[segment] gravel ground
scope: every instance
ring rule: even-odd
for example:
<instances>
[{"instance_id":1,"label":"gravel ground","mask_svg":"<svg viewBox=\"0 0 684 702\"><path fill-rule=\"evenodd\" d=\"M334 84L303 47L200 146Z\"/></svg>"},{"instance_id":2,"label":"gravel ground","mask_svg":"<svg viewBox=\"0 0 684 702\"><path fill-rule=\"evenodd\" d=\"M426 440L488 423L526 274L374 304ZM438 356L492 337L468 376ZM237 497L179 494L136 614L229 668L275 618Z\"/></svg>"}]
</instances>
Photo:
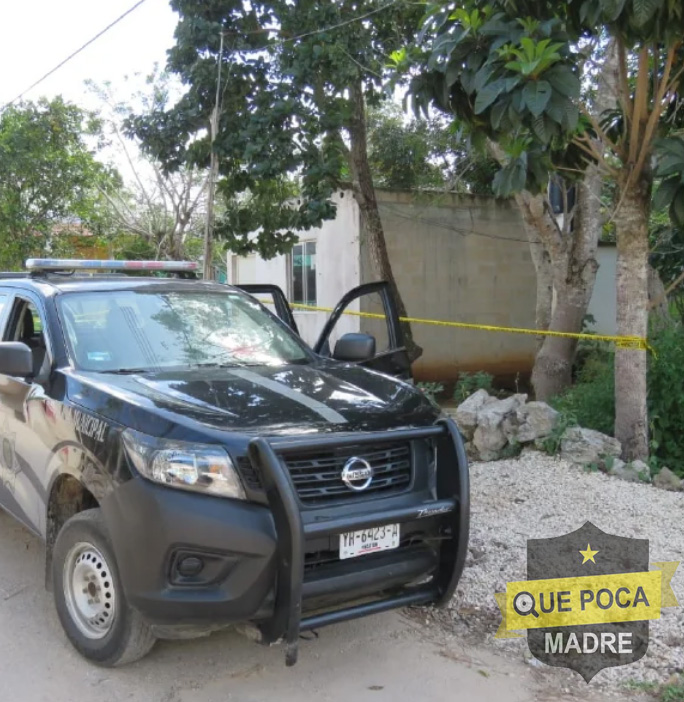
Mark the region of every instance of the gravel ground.
<instances>
[{"instance_id":1,"label":"gravel ground","mask_svg":"<svg viewBox=\"0 0 684 702\"><path fill-rule=\"evenodd\" d=\"M684 494L663 491L644 484L630 483L598 473L588 473L561 460L531 451L519 459L473 464L471 468L471 531L470 552L458 591L449 609L446 623L455 632L524 658L534 665L540 663L530 657L525 639L505 640L493 639L501 617L492 593L505 591L507 581L526 579L526 539L556 537L575 530L588 520L607 533L650 539L650 561L684 561ZM591 682L618 688L626 681L665 682L672 674L684 671L684 563L673 577L672 585L682 607L663 610L662 619L651 622L649 647L646 655L636 664L602 670ZM562 671L575 681L581 679L574 672Z\"/></svg>"}]
</instances>

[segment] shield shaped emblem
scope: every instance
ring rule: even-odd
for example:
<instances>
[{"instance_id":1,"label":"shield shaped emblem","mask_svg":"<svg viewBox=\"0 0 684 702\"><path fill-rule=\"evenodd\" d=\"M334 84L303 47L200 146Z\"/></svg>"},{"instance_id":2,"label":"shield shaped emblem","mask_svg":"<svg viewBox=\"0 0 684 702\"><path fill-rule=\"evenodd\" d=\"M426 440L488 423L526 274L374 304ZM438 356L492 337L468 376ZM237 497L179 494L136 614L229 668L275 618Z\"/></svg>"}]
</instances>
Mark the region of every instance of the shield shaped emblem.
<instances>
[{"instance_id":1,"label":"shield shaped emblem","mask_svg":"<svg viewBox=\"0 0 684 702\"><path fill-rule=\"evenodd\" d=\"M648 571L649 565L649 542L645 539L636 539L607 534L589 521L577 530L562 536L544 539L531 539L527 541L527 580L535 580ZM529 650L537 659L551 666L566 667L576 671L588 682L602 669L632 663L643 657L647 650L649 641L649 621L635 621L530 629L526 632ZM615 642L626 639L630 641L629 652L622 652ZM590 646L568 645L568 641L579 642L590 642ZM621 639L619 634L630 634Z\"/></svg>"}]
</instances>

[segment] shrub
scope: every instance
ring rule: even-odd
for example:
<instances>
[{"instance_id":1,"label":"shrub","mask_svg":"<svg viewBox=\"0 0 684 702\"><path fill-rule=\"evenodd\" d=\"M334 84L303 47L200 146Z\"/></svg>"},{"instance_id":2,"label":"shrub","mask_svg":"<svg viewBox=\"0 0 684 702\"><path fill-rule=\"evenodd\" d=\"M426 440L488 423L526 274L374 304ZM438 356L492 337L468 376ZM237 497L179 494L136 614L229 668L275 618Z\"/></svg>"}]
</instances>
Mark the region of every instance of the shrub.
<instances>
[{"instance_id":1,"label":"shrub","mask_svg":"<svg viewBox=\"0 0 684 702\"><path fill-rule=\"evenodd\" d=\"M559 453L561 448L561 440L564 433L568 427L577 426L578 423L573 414L567 411L560 410L560 416L552 432L540 442L540 448L546 453L550 455L555 455Z\"/></svg>"},{"instance_id":2,"label":"shrub","mask_svg":"<svg viewBox=\"0 0 684 702\"><path fill-rule=\"evenodd\" d=\"M480 389L484 389L491 393L493 389L493 384L494 376L488 373L481 371L473 373L464 372L460 374L455 386L453 398L459 404L464 401L475 392Z\"/></svg>"},{"instance_id":3,"label":"shrub","mask_svg":"<svg viewBox=\"0 0 684 702\"><path fill-rule=\"evenodd\" d=\"M666 465L678 475L684 478L684 436L682 432L684 425L684 331L681 326L675 325L660 330L649 340L656 352L649 355L648 386L648 399L651 461L653 469ZM559 425L564 428L572 423L610 435L614 433L615 400L614 395L614 353L604 349L595 348L592 352L585 355L574 386L561 395L551 400L550 404L561 413L563 420ZM551 452L557 449L558 440L553 439L545 449Z\"/></svg>"},{"instance_id":4,"label":"shrub","mask_svg":"<svg viewBox=\"0 0 684 702\"><path fill-rule=\"evenodd\" d=\"M599 431L610 435L614 433L615 402L614 393L614 354L606 350L595 349L593 353L585 357L574 386L561 395L551 400L550 404L565 417L571 417L579 426Z\"/></svg>"},{"instance_id":5,"label":"shrub","mask_svg":"<svg viewBox=\"0 0 684 702\"><path fill-rule=\"evenodd\" d=\"M436 396L443 392L444 388L443 384L436 382L418 382L417 386L431 401L436 402Z\"/></svg>"},{"instance_id":6,"label":"shrub","mask_svg":"<svg viewBox=\"0 0 684 702\"><path fill-rule=\"evenodd\" d=\"M651 446L651 453L656 459L657 465L666 465L680 476L684 477L684 437L681 430L684 425L684 332L680 326L673 326L660 330L651 341L656 353L649 356L648 397Z\"/></svg>"}]
</instances>

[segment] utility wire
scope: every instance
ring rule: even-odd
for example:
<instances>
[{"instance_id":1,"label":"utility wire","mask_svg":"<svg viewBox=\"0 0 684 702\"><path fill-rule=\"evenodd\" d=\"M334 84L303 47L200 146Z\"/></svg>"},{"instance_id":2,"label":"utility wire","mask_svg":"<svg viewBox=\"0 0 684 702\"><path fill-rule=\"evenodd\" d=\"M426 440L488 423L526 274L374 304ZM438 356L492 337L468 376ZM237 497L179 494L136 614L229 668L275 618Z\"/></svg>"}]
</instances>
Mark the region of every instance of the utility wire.
<instances>
[{"instance_id":1,"label":"utility wire","mask_svg":"<svg viewBox=\"0 0 684 702\"><path fill-rule=\"evenodd\" d=\"M139 0L136 3L79 48L67 57L15 97L0 108L0 113L22 98L28 92L37 86L48 78L92 44L146 1L144 0Z\"/></svg>"},{"instance_id":2,"label":"utility wire","mask_svg":"<svg viewBox=\"0 0 684 702\"><path fill-rule=\"evenodd\" d=\"M379 7L364 14L353 17L333 25L310 31L291 37L284 37L269 43L262 47L235 50L234 53L238 54L264 51L269 48L300 40L301 39L331 31L363 20L398 4L399 0L391 0L391 1ZM247 32L244 34L259 34L282 31L277 27L265 27L261 29ZM222 34L240 35L242 33L231 31L226 31Z\"/></svg>"},{"instance_id":3,"label":"utility wire","mask_svg":"<svg viewBox=\"0 0 684 702\"><path fill-rule=\"evenodd\" d=\"M145 2L145 0L140 0L97 34L53 68L7 103L0 107L0 113L6 109L65 65ZM362 15L356 16L330 26L311 31L292 37L288 37L277 40L264 47L232 51L236 54L251 53L265 50L271 46L275 46L297 41L304 38L334 30L365 19L398 4L399 0L392 0L387 3ZM278 28L266 28L258 32L271 31L278 32ZM231 32L224 32L224 34L231 34Z\"/></svg>"}]
</instances>

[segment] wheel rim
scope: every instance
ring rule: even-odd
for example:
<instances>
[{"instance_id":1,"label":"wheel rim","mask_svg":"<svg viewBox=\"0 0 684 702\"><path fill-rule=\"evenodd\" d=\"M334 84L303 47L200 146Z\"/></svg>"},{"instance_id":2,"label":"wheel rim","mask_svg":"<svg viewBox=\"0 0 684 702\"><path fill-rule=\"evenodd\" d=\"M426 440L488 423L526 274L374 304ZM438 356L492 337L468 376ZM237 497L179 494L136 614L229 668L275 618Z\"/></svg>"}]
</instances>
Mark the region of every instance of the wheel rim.
<instances>
[{"instance_id":1,"label":"wheel rim","mask_svg":"<svg viewBox=\"0 0 684 702\"><path fill-rule=\"evenodd\" d=\"M116 595L111 568L100 551L90 543L81 542L71 548L65 561L63 575L63 587L67 608L74 623L82 634L90 639L100 639L106 636L114 624L116 613Z\"/></svg>"}]
</instances>

